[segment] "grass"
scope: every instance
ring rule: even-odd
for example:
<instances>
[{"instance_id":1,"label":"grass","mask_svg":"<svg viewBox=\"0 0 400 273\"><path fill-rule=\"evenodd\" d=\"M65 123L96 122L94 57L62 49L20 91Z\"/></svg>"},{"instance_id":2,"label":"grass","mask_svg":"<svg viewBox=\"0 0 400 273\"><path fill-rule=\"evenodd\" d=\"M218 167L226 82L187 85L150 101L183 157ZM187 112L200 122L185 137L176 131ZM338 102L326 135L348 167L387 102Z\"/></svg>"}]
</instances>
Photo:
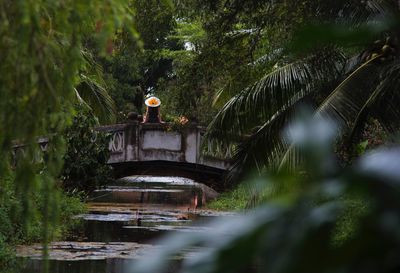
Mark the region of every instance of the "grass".
<instances>
[{"instance_id":1,"label":"grass","mask_svg":"<svg viewBox=\"0 0 400 273\"><path fill-rule=\"evenodd\" d=\"M364 216L367 215L370 208L370 203L366 200L362 198L353 196L351 197L343 197L342 201L346 204L346 208L342 214L337 221L335 231L333 235L332 242L334 246L340 246L344 242L348 240L353 238L357 233L358 228L360 224L359 219Z\"/></svg>"},{"instance_id":2,"label":"grass","mask_svg":"<svg viewBox=\"0 0 400 273\"><path fill-rule=\"evenodd\" d=\"M363 198L355 196L345 196L340 198L340 202L344 202L346 208L338 219L336 225L336 227L332 236L332 246L339 246L346 241L353 238L357 233L360 218L367 214L370 206L369 202ZM240 211L248 208L251 203L254 192L255 186L251 186L251 184L243 183L240 184L234 189L228 192L222 193L218 198L207 205L207 208L222 211ZM277 197L272 193L264 188L265 191L258 191L259 203L265 203L272 200Z\"/></svg>"},{"instance_id":3,"label":"grass","mask_svg":"<svg viewBox=\"0 0 400 273\"><path fill-rule=\"evenodd\" d=\"M239 184L236 188L231 191L223 193L215 200L208 204L207 203L207 208L216 210L227 211L237 211L245 209L249 199L249 190L247 185L243 183L244 184Z\"/></svg>"}]
</instances>

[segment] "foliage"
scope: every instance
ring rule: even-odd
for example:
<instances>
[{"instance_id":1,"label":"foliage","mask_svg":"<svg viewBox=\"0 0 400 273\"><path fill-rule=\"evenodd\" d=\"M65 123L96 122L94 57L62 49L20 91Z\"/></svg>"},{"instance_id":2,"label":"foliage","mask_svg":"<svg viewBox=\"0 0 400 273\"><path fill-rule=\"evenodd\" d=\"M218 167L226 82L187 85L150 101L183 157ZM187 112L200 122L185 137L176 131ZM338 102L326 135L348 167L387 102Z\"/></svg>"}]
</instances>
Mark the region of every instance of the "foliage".
<instances>
[{"instance_id":1,"label":"foliage","mask_svg":"<svg viewBox=\"0 0 400 273\"><path fill-rule=\"evenodd\" d=\"M141 0L132 0L129 5L137 11L133 18L133 23L141 40L140 41L130 36L127 30L122 30L116 37L114 51L112 55L105 58L100 56L98 58L104 69L105 77L105 81L110 90L110 94L116 103L116 107L119 114L119 120L123 120L128 112L135 112L142 113L144 95L148 93L154 93L158 86L159 79L168 79L171 72L171 58L162 54L163 50L168 49L173 50L181 47L174 40L166 39L175 26L175 21L173 17L173 9L169 1Z\"/></svg>"},{"instance_id":2,"label":"foliage","mask_svg":"<svg viewBox=\"0 0 400 273\"><path fill-rule=\"evenodd\" d=\"M75 217L78 215L86 212L87 210L86 205L82 202L82 198L76 194L70 194L62 193L59 203L60 209L59 217L60 221L60 225L56 228L59 228L55 234L55 238L59 240L61 239L70 237L74 232L76 233L77 228L81 228L82 224L82 220Z\"/></svg>"},{"instance_id":3,"label":"foliage","mask_svg":"<svg viewBox=\"0 0 400 273\"><path fill-rule=\"evenodd\" d=\"M164 247L147 254L144 258L133 266L133 272L164 272L170 258L184 251L191 251L190 255L186 255L178 272L283 272L397 272L400 266L398 259L400 243L398 233L400 220L399 215L400 149L396 148L379 150L364 156L353 166L341 170L333 160L330 143L335 135L335 129L332 124L311 119L297 124L288 131L292 143L302 152L305 159L302 172L290 175L297 186L296 191L287 191L262 206L237 217L226 218L216 221L209 226L214 231L195 234L178 233L163 239L160 243ZM281 185L289 176L283 172L265 179L266 184ZM341 239L338 227L348 235ZM365 207L361 212L353 209ZM345 220L351 227L341 224ZM368 200L366 208L364 200ZM353 221L347 221L350 216Z\"/></svg>"},{"instance_id":4,"label":"foliage","mask_svg":"<svg viewBox=\"0 0 400 273\"><path fill-rule=\"evenodd\" d=\"M41 241L45 227L44 225L43 214L45 203L44 196L39 193L35 193L33 197L35 206L39 208L31 217L30 225L26 226L24 219L24 214L22 206L23 202L15 192L15 188L13 175L11 174L6 176L6 178L1 180L2 186L0 193L0 272L6 272L10 268L14 268L17 263L15 259L15 245L37 242ZM76 215L85 212L85 206L81 202L79 198L65 195L59 188L52 193L56 196L57 201L56 205L53 209L57 213L57 217L60 224L56 226L51 227L50 232L51 234L50 239L63 239L70 232L80 224L80 220L72 218Z\"/></svg>"},{"instance_id":5,"label":"foliage","mask_svg":"<svg viewBox=\"0 0 400 273\"><path fill-rule=\"evenodd\" d=\"M331 4L321 1L294 1L277 2L248 0L244 1L202 1L195 0L191 1L174 1L178 18L176 33L172 37L177 38L185 44L186 50L174 55L173 70L174 78L164 84L164 98L167 102L168 111L172 110L175 115L186 115L190 119L197 118L202 124L208 124L216 114L216 109L210 106L214 103L218 108L231 97L247 86L251 85L266 73L278 62L285 59L282 47L293 34L294 30L303 24L306 20L319 18L325 20L331 17L340 5L337 1Z\"/></svg>"},{"instance_id":6,"label":"foliage","mask_svg":"<svg viewBox=\"0 0 400 273\"><path fill-rule=\"evenodd\" d=\"M338 19L338 14L344 17L352 13L358 2L342 0L333 2L309 0L300 2L292 0L281 2L247 0L219 1L174 1L178 18L178 24L172 37L184 42L186 50L178 53L174 52L173 70L174 76L171 80L162 83L161 90L167 102L168 111L176 115L186 115L191 119L196 118L205 124L209 123L216 114L216 109L210 106L214 103L218 108L230 98L248 86L252 85L264 75L270 72L275 65L280 66L292 60L291 52L282 47L292 38L297 29L309 21L321 21L328 22Z\"/></svg>"},{"instance_id":7,"label":"foliage","mask_svg":"<svg viewBox=\"0 0 400 273\"><path fill-rule=\"evenodd\" d=\"M112 96L117 103L118 111L125 113L131 111L142 112L143 100L143 95L149 92L154 93L163 100L163 113L175 116L185 115L191 120L196 120L206 125L214 116L217 111L211 105L218 90L225 90L219 97L225 99L256 79L269 68L258 64L269 62L263 57L270 47L268 39L261 35L262 30L250 31L254 24L247 15L248 10L242 11L238 14L238 22L232 22L232 26L220 30L214 21L221 17L226 18L222 7L216 10L209 10L206 4L198 3L194 1L152 1L134 0L131 5L138 11L134 19L138 34L143 38L143 44L139 44L126 37L123 32L118 35L114 55L101 61L106 73L106 82L110 87ZM264 10L256 10L259 20Z\"/></svg>"},{"instance_id":8,"label":"foliage","mask_svg":"<svg viewBox=\"0 0 400 273\"><path fill-rule=\"evenodd\" d=\"M200 16L192 18L185 17L177 23L176 34L170 36L171 38L178 39L184 44L185 50L170 52L165 53L173 57L173 77L168 81L160 82L160 96L165 102L166 107L171 114L178 115L185 115L191 120L197 120L206 125L212 119L215 114L215 110L211 106L213 102L216 91L222 88L228 89L231 91L245 86L255 74L260 72L251 69L247 64L253 61L248 52L251 39L248 35L240 35L231 37L224 40L218 39L208 32L206 26L207 22Z\"/></svg>"},{"instance_id":9,"label":"foliage","mask_svg":"<svg viewBox=\"0 0 400 273\"><path fill-rule=\"evenodd\" d=\"M67 150L64 156L64 166L61 176L63 188L69 192L80 191L88 192L110 181L111 177L111 168L107 164L109 153L108 147L109 137L103 133L95 131L95 126L98 126L98 122L91 112L80 107L76 116L74 117L73 124L66 130L65 137L67 145Z\"/></svg>"},{"instance_id":10,"label":"foliage","mask_svg":"<svg viewBox=\"0 0 400 273\"><path fill-rule=\"evenodd\" d=\"M84 60L85 64L80 72L79 77L80 79L75 89L79 102L84 105L88 108L92 110L102 123L111 122L115 122L116 112L116 107L114 101L108 92L104 78L104 73L100 67L93 58L92 54L87 51L83 52Z\"/></svg>"},{"instance_id":11,"label":"foliage","mask_svg":"<svg viewBox=\"0 0 400 273\"><path fill-rule=\"evenodd\" d=\"M301 51L301 55L294 55L282 65L278 62L275 69L267 74L254 84L247 87L227 102L209 126L208 138L217 138L225 145L230 142L240 142L234 160L234 171L249 170L257 166L261 169L265 167L295 167L301 159L295 151L280 137L282 130L298 113L299 106L306 104L315 107L315 114L335 120L339 125L338 134L349 133L345 143L351 143L358 138L368 118L375 117L389 134L399 129L398 119L399 113L394 105L398 103L398 53L395 49L398 45L398 37L396 32L398 9L397 5L391 1L369 1L355 8L351 1L343 1L342 7L335 2L337 15L330 22L347 22L339 26L325 25L324 40L315 40L322 28L310 28L294 36L292 46L301 49L301 45L313 49L312 53ZM368 49L372 38L381 37ZM316 3L316 7L323 8L324 4ZM350 45L350 49L343 48L343 45ZM347 53L357 51L356 56ZM361 41L363 46L359 51Z\"/></svg>"},{"instance_id":12,"label":"foliage","mask_svg":"<svg viewBox=\"0 0 400 273\"><path fill-rule=\"evenodd\" d=\"M338 217L336 224L336 226L333 231L332 242L333 246L339 246L347 241L356 237L359 231L360 219L365 216L369 213L370 205L367 199L366 199L361 196L345 196L342 201L345 205L345 208L342 212Z\"/></svg>"},{"instance_id":13,"label":"foliage","mask_svg":"<svg viewBox=\"0 0 400 273\"><path fill-rule=\"evenodd\" d=\"M9 242L10 238L15 238L11 235L14 231L14 229L12 221L13 217L11 212L12 208L15 204L15 200L11 197L15 194L13 194L11 179L7 179L6 181L2 181L2 187L0 191L0 237L0 268L4 268L11 265L13 256L13 250Z\"/></svg>"},{"instance_id":14,"label":"foliage","mask_svg":"<svg viewBox=\"0 0 400 273\"><path fill-rule=\"evenodd\" d=\"M132 34L131 13L125 0L96 1L59 0L15 1L0 0L0 56L2 61L0 65L0 154L0 187L4 189L5 176L10 168L13 157L11 148L13 144L23 145L23 152L20 148L14 179L15 198L21 203L19 216L26 231L40 218L42 243L46 246L52 234L51 224L56 224L58 207L57 180L61 171L64 152L64 142L60 134L71 123L74 111L73 106L77 100L76 89L82 80L81 74L90 70L84 56L83 39L92 34L103 55L112 53L112 41L116 30L124 27ZM41 136L48 136L49 143L46 153L42 154L36 139ZM40 197L40 204L34 199ZM43 256L47 255L46 247Z\"/></svg>"},{"instance_id":15,"label":"foliage","mask_svg":"<svg viewBox=\"0 0 400 273\"><path fill-rule=\"evenodd\" d=\"M229 211L233 210L235 211L240 210L238 211L243 210L245 209L249 199L248 200L249 192L249 186L244 184L239 184L236 188L231 191L222 193L217 199L212 201L211 203L207 204L207 208L218 210L222 210Z\"/></svg>"}]
</instances>

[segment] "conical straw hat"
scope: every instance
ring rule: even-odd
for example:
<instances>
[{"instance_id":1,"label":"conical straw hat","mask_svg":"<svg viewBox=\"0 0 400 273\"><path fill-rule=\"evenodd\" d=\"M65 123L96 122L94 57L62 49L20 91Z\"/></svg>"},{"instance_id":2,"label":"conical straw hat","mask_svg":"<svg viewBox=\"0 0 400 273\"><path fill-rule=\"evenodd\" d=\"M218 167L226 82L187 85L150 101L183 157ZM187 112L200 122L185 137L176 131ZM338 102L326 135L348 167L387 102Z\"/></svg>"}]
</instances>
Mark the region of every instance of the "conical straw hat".
<instances>
[{"instance_id":1,"label":"conical straw hat","mask_svg":"<svg viewBox=\"0 0 400 273\"><path fill-rule=\"evenodd\" d=\"M145 100L145 102L146 106L151 107L156 107L160 106L161 102L157 97L153 96L150 97Z\"/></svg>"}]
</instances>

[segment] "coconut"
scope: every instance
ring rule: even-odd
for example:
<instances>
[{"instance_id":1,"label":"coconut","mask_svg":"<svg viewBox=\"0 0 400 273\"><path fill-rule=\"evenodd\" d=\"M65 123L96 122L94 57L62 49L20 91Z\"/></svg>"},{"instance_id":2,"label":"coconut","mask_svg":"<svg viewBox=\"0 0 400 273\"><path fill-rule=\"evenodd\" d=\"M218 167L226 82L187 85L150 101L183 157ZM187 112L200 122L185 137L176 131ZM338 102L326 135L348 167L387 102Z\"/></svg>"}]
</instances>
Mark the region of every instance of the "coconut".
<instances>
[{"instance_id":1,"label":"coconut","mask_svg":"<svg viewBox=\"0 0 400 273\"><path fill-rule=\"evenodd\" d=\"M392 51L390 46L388 45L384 45L382 48L382 53L386 55L390 54L391 52Z\"/></svg>"}]
</instances>

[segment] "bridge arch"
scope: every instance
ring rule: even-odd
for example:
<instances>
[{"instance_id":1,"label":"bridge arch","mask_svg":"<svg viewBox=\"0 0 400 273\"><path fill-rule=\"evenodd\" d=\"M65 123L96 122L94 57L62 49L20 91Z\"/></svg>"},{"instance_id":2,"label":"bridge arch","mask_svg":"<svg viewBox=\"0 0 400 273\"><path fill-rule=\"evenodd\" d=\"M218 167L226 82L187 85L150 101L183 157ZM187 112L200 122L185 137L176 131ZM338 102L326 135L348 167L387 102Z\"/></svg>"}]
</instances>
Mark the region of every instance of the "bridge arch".
<instances>
[{"instance_id":1,"label":"bridge arch","mask_svg":"<svg viewBox=\"0 0 400 273\"><path fill-rule=\"evenodd\" d=\"M204 128L194 125L190 125L183 127L178 130L172 130L172 124L160 124L129 122L130 123L120 124L98 127L98 131L106 132L111 134L111 139L109 144L110 156L108 163L113 167L116 178L119 178L132 175L165 175L186 177L195 180L208 186L218 191L221 191L226 188L225 176L230 166L229 159L231 155L231 150L227 150L225 154L221 157L207 155L203 155L201 151L201 144L203 140ZM206 147L206 150L211 150L211 147Z\"/></svg>"}]
</instances>

